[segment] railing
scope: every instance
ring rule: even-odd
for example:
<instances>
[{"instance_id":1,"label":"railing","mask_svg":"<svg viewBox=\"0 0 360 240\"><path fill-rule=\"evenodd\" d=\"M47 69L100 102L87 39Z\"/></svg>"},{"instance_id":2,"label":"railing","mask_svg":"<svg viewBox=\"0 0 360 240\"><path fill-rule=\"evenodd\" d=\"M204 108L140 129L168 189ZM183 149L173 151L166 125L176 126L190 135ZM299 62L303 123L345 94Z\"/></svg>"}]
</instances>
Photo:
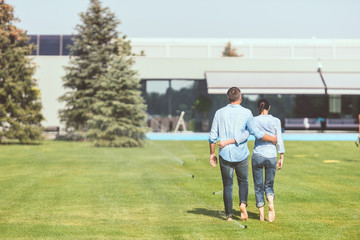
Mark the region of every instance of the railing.
<instances>
[{"instance_id":1,"label":"railing","mask_svg":"<svg viewBox=\"0 0 360 240\"><path fill-rule=\"evenodd\" d=\"M284 127L285 130L351 130L358 131L359 129L359 120L357 119L337 119L329 118L325 119L321 118L285 118Z\"/></svg>"},{"instance_id":2,"label":"railing","mask_svg":"<svg viewBox=\"0 0 360 240\"><path fill-rule=\"evenodd\" d=\"M336 59L360 59L360 40L322 39L221 39L162 39L140 38L134 38L129 40L131 40L133 52L139 56L143 50L145 57L183 58L216 58L221 57L227 43L230 42L236 53L243 58L291 58L302 59L313 58ZM67 46L73 44L71 35L29 35L31 43L39 46L34 50L33 55L51 55L55 56L68 55L69 53Z\"/></svg>"}]
</instances>

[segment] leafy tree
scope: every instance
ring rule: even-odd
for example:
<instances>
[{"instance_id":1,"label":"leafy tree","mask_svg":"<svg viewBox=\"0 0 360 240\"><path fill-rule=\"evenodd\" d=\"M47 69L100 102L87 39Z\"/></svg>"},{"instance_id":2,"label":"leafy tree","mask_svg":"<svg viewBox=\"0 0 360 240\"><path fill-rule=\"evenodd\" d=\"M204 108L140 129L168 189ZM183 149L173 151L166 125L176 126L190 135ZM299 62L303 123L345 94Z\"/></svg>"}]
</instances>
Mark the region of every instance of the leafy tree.
<instances>
[{"instance_id":1,"label":"leafy tree","mask_svg":"<svg viewBox=\"0 0 360 240\"><path fill-rule=\"evenodd\" d=\"M232 42L228 42L225 47L223 53L223 57L242 57L243 55L244 54L240 54L240 55L236 53L236 49L234 48L232 48L231 43Z\"/></svg>"},{"instance_id":2,"label":"leafy tree","mask_svg":"<svg viewBox=\"0 0 360 240\"><path fill-rule=\"evenodd\" d=\"M60 111L60 119L65 122L67 127L73 127L77 130L83 130L87 128L86 123L89 120L92 106L95 102L95 96L103 84L101 82L109 69L109 65L118 53L118 33L116 28L120 22L110 10L109 8L103 8L99 0L91 0L87 12L79 14L83 23L76 26L77 33L73 38L74 45L70 47L70 62L66 68L66 74L63 79L65 88L69 90L67 93L60 97L60 101L66 102L66 107Z\"/></svg>"},{"instance_id":3,"label":"leafy tree","mask_svg":"<svg viewBox=\"0 0 360 240\"><path fill-rule=\"evenodd\" d=\"M146 107L140 91L140 79L136 77L137 72L131 69L134 62L132 56L130 42L124 38L119 41L119 56L113 55L105 75L100 78L100 88L95 95L95 101L91 109L91 116L88 121L89 130L87 136L94 140L94 144L97 146L122 147L133 147L142 146L144 143L145 132L148 130L145 126L146 122Z\"/></svg>"},{"instance_id":4,"label":"leafy tree","mask_svg":"<svg viewBox=\"0 0 360 240\"><path fill-rule=\"evenodd\" d=\"M198 112L202 114L204 119L206 118L206 114L212 107L212 102L210 98L204 95L200 95L196 100L194 103L194 107Z\"/></svg>"},{"instance_id":5,"label":"leafy tree","mask_svg":"<svg viewBox=\"0 0 360 240\"><path fill-rule=\"evenodd\" d=\"M14 17L14 8L3 0L0 0L0 125L1 129L0 134L0 140L4 137L12 139L17 139L21 142L27 142L40 139L42 130L40 122L43 118L41 111L42 106L40 98L40 93L36 81L33 77L35 66L28 57L31 53L33 46L27 44L29 40L24 31L14 26L14 23L19 20Z\"/></svg>"}]
</instances>

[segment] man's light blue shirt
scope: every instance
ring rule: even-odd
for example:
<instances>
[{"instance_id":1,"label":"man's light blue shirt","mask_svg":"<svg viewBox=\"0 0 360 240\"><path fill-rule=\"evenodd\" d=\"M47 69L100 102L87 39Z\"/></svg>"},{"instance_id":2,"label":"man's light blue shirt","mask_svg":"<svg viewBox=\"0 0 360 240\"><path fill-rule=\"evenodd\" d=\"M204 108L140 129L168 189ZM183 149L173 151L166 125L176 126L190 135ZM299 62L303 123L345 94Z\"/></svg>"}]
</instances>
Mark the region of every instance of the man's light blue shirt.
<instances>
[{"instance_id":1,"label":"man's light blue shirt","mask_svg":"<svg viewBox=\"0 0 360 240\"><path fill-rule=\"evenodd\" d=\"M266 134L258 128L255 123L254 118L250 110L245 108L240 105L234 105L228 104L228 105L216 111L213 121L210 133L209 140L210 143L216 143L217 139L221 140L235 139L237 143L235 144L229 144L223 148L219 149L219 155L225 160L231 162L239 162L247 158L250 154L249 150L247 146L247 142L238 142L239 136L247 129L250 133L250 134L254 135L256 139L261 139Z\"/></svg>"}]
</instances>

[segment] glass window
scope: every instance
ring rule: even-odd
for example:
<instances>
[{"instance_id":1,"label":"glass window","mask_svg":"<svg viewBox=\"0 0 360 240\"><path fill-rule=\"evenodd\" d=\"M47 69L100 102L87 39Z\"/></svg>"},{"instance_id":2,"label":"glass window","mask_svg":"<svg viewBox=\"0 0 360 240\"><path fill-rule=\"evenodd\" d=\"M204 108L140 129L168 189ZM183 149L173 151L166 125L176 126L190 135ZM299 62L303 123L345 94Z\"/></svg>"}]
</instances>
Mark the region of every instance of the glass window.
<instances>
[{"instance_id":1,"label":"glass window","mask_svg":"<svg viewBox=\"0 0 360 240\"><path fill-rule=\"evenodd\" d=\"M191 80L172 80L171 86L172 84L172 89L176 91L180 91L181 89L186 88L193 89L194 85L194 81L193 80L189 81Z\"/></svg>"},{"instance_id":2,"label":"glass window","mask_svg":"<svg viewBox=\"0 0 360 240\"><path fill-rule=\"evenodd\" d=\"M58 35L40 35L40 44L39 55L59 55L60 51L60 36Z\"/></svg>"},{"instance_id":3,"label":"glass window","mask_svg":"<svg viewBox=\"0 0 360 240\"><path fill-rule=\"evenodd\" d=\"M341 113L341 95L330 95L329 98L329 112L332 113Z\"/></svg>"},{"instance_id":4,"label":"glass window","mask_svg":"<svg viewBox=\"0 0 360 240\"><path fill-rule=\"evenodd\" d=\"M63 35L62 48L62 55L69 55L70 53L70 49L68 47L69 45L73 45L73 39L72 41L73 36L71 35Z\"/></svg>"},{"instance_id":5,"label":"glass window","mask_svg":"<svg viewBox=\"0 0 360 240\"><path fill-rule=\"evenodd\" d=\"M37 35L28 35L29 39L29 42L27 43L35 45L32 51L31 55L37 55L37 50L36 52L37 45L36 47L37 43Z\"/></svg>"}]
</instances>

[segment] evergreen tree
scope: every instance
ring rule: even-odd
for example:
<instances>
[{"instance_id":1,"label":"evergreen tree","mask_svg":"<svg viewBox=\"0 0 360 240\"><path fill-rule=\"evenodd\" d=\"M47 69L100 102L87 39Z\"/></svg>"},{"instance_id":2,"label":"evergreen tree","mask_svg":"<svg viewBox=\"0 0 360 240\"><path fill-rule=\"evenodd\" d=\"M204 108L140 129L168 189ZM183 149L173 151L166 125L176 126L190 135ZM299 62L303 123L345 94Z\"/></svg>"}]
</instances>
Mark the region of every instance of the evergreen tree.
<instances>
[{"instance_id":1,"label":"evergreen tree","mask_svg":"<svg viewBox=\"0 0 360 240\"><path fill-rule=\"evenodd\" d=\"M122 147L133 147L142 146L144 143L145 132L148 130L145 126L146 121L146 107L140 91L140 79L136 76L137 72L131 69L134 62L132 56L130 42L124 38L119 41L119 56L113 55L112 60L108 66L106 74L101 77L100 82L100 87L95 96L95 102L92 108L91 117L88 123L89 130L87 136L94 141L95 146Z\"/></svg>"},{"instance_id":2,"label":"evergreen tree","mask_svg":"<svg viewBox=\"0 0 360 240\"><path fill-rule=\"evenodd\" d=\"M99 0L91 0L87 12L79 14L83 23L76 26L77 34L73 37L74 45L70 47L70 63L66 68L66 74L63 79L65 88L70 90L60 98L60 101L66 102L66 108L60 111L60 119L65 122L67 127L73 127L77 130L82 130L86 129L86 123L90 116L91 108L94 103L96 94L101 87L101 81L109 68L109 63L118 53L118 47L117 43L118 35L116 28L120 22L110 10L109 8L103 8Z\"/></svg>"},{"instance_id":3,"label":"evergreen tree","mask_svg":"<svg viewBox=\"0 0 360 240\"><path fill-rule=\"evenodd\" d=\"M17 139L21 142L28 142L34 140L38 140L41 136L42 129L40 123L43 118L41 111L40 91L37 87L36 81L33 77L35 66L29 57L33 46L27 44L29 40L24 31L16 27L13 23L19 20L14 17L14 8L3 0L0 0L0 128L0 140L4 137L12 139Z\"/></svg>"}]
</instances>

